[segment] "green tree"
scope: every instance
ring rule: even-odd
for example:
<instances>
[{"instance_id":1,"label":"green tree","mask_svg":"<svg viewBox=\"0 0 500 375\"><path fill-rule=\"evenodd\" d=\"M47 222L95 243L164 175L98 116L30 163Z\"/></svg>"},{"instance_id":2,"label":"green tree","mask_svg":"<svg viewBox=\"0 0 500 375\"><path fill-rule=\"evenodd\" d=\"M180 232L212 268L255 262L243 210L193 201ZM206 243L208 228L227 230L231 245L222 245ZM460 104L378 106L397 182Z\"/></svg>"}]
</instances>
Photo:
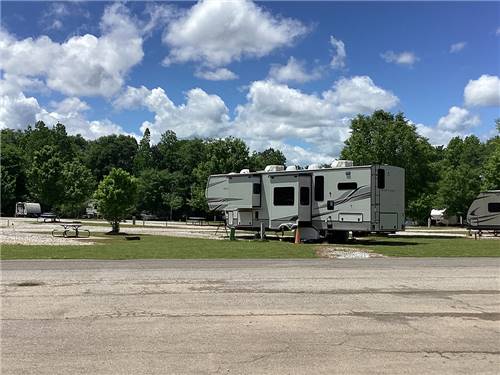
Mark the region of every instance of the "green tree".
<instances>
[{"instance_id":1,"label":"green tree","mask_svg":"<svg viewBox=\"0 0 500 375\"><path fill-rule=\"evenodd\" d=\"M134 161L138 148L137 141L133 137L122 135L112 135L99 138L89 144L88 151L86 157L86 166L91 169L98 182L114 168L120 168L130 173L134 171Z\"/></svg>"},{"instance_id":2,"label":"green tree","mask_svg":"<svg viewBox=\"0 0 500 375\"><path fill-rule=\"evenodd\" d=\"M26 181L26 169L27 161L24 153L20 145L24 136L22 132L8 129L1 130L0 147L1 192L1 210L3 214L13 215L15 211L15 202L25 200L27 192Z\"/></svg>"},{"instance_id":3,"label":"green tree","mask_svg":"<svg viewBox=\"0 0 500 375\"><path fill-rule=\"evenodd\" d=\"M186 193L186 177L180 172L169 172L166 170L160 170L150 169L142 172L138 179L138 204L137 206L139 211L144 211L156 214L161 214L169 210L169 208L164 199L164 194L174 194L182 198ZM173 209L177 209L180 207L176 207Z\"/></svg>"},{"instance_id":4,"label":"green tree","mask_svg":"<svg viewBox=\"0 0 500 375\"><path fill-rule=\"evenodd\" d=\"M470 205L481 189L481 173L486 155L486 148L476 136L469 136L463 139L456 137L452 138L443 152L443 159L439 165L440 171L436 204L442 208L446 208L448 213L454 215L465 215Z\"/></svg>"},{"instance_id":5,"label":"green tree","mask_svg":"<svg viewBox=\"0 0 500 375\"><path fill-rule=\"evenodd\" d=\"M32 197L40 202L44 209L53 208L60 202L64 192L64 185L62 177L62 173L63 161L61 156L56 150L54 146L43 146L40 150L35 152L33 157L32 164L28 172L28 182L29 193Z\"/></svg>"},{"instance_id":6,"label":"green tree","mask_svg":"<svg viewBox=\"0 0 500 375\"><path fill-rule=\"evenodd\" d=\"M171 130L167 130L166 132L161 135L160 141L153 149L153 157L155 160L155 165L160 169L166 169L170 171L174 171L179 169L179 162L177 153L179 141L177 137L175 132Z\"/></svg>"},{"instance_id":7,"label":"green tree","mask_svg":"<svg viewBox=\"0 0 500 375\"><path fill-rule=\"evenodd\" d=\"M113 168L109 174L101 181L94 195L98 205L98 209L102 216L111 223L112 227L111 233L115 234L119 233L119 224L134 208L137 195L137 184L136 179L123 169L117 168Z\"/></svg>"},{"instance_id":8,"label":"green tree","mask_svg":"<svg viewBox=\"0 0 500 375\"><path fill-rule=\"evenodd\" d=\"M167 192L169 193L164 193L163 192L162 197L164 204L168 207L169 211L169 220L173 219L172 218L173 211L178 209L182 207L183 203L183 200L181 196L175 192Z\"/></svg>"},{"instance_id":9,"label":"green tree","mask_svg":"<svg viewBox=\"0 0 500 375\"><path fill-rule=\"evenodd\" d=\"M94 190L95 186L95 181L91 171L80 162L75 160L64 165L62 172L62 178L64 186L64 195L61 207L62 212L71 216L76 217L84 207Z\"/></svg>"},{"instance_id":10,"label":"green tree","mask_svg":"<svg viewBox=\"0 0 500 375\"><path fill-rule=\"evenodd\" d=\"M429 194L437 181L437 174L433 167L433 163L437 156L436 150L429 144L427 140L416 132L416 127L407 120L402 113L395 115L381 110L375 112L370 116L359 115L351 121L351 137L345 142L345 146L341 153L341 158L353 160L356 165L379 164L387 164L401 167L405 169L405 192L407 207L416 207L410 203L416 200L425 200L424 194Z\"/></svg>"},{"instance_id":11,"label":"green tree","mask_svg":"<svg viewBox=\"0 0 500 375\"><path fill-rule=\"evenodd\" d=\"M483 176L482 187L483 190L491 190L500 189L500 137L496 137L491 143L490 147L492 149L487 158L484 164L482 175Z\"/></svg>"},{"instance_id":12,"label":"green tree","mask_svg":"<svg viewBox=\"0 0 500 375\"><path fill-rule=\"evenodd\" d=\"M280 150L276 150L272 148L269 148L261 152L254 151L249 159L249 166L252 171L256 171L263 170L268 165L284 165L286 162L286 158Z\"/></svg>"},{"instance_id":13,"label":"green tree","mask_svg":"<svg viewBox=\"0 0 500 375\"><path fill-rule=\"evenodd\" d=\"M153 163L152 154L150 143L151 141L150 136L150 132L147 127L144 132L143 138L141 140L139 144L137 153L134 160L134 165L137 176L142 171L153 167Z\"/></svg>"},{"instance_id":14,"label":"green tree","mask_svg":"<svg viewBox=\"0 0 500 375\"><path fill-rule=\"evenodd\" d=\"M447 168L443 173L440 181L437 201L440 206L447 209L447 213L451 215L465 215L470 205L480 191L481 183L477 170L472 169L466 165L461 165L455 168Z\"/></svg>"}]
</instances>

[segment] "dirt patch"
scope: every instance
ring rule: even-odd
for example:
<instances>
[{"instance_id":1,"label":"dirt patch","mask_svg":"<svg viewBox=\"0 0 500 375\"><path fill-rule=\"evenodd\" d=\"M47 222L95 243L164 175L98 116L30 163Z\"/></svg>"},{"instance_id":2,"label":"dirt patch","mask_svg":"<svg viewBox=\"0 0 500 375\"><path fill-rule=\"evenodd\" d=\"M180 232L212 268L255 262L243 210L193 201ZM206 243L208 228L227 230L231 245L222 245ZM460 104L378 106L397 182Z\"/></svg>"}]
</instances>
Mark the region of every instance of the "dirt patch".
<instances>
[{"instance_id":1,"label":"dirt patch","mask_svg":"<svg viewBox=\"0 0 500 375\"><path fill-rule=\"evenodd\" d=\"M367 249L357 248L342 247L325 247L321 248L316 251L316 256L324 258L347 259L360 259L379 258L384 256L377 253L373 253L372 251Z\"/></svg>"}]
</instances>

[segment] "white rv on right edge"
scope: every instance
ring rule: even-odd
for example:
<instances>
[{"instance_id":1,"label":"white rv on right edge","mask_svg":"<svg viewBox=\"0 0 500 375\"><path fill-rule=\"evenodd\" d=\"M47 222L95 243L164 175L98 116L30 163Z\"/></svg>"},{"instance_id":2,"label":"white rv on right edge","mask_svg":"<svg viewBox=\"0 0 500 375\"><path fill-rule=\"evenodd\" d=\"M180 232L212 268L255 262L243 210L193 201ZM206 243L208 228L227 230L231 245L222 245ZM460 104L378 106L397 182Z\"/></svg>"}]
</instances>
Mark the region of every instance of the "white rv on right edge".
<instances>
[{"instance_id":1,"label":"white rv on right edge","mask_svg":"<svg viewBox=\"0 0 500 375\"><path fill-rule=\"evenodd\" d=\"M500 190L488 190L490 191L481 192L471 205L467 214L467 221L469 229L476 229L480 231L493 231L495 234L500 233Z\"/></svg>"},{"instance_id":2,"label":"white rv on right edge","mask_svg":"<svg viewBox=\"0 0 500 375\"><path fill-rule=\"evenodd\" d=\"M351 161L335 161L330 168L323 168L318 165L312 165L304 170L299 170L292 166L285 169L282 165L267 166L264 171L251 172L247 168L238 173L223 174L210 176L207 183L206 196L210 210L224 212L227 219L227 225L232 228L259 231L262 224L266 230L279 231L284 228L293 229L299 227L301 240L316 240L324 237L335 242L345 240L349 231L360 232L394 232L404 229L405 215L404 193L405 189L405 180L404 169L398 167L383 165L353 166Z\"/></svg>"}]
</instances>

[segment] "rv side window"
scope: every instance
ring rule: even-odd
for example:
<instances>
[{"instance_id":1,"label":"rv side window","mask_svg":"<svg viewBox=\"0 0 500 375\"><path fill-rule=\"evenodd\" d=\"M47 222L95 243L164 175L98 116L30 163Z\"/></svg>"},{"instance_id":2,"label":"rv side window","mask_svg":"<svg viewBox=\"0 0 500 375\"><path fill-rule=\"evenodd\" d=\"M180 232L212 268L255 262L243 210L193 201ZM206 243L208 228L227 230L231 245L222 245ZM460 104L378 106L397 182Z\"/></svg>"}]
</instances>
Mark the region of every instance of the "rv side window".
<instances>
[{"instance_id":1,"label":"rv side window","mask_svg":"<svg viewBox=\"0 0 500 375\"><path fill-rule=\"evenodd\" d=\"M261 194L261 184L259 183L254 183L253 186L253 194Z\"/></svg>"},{"instance_id":2,"label":"rv side window","mask_svg":"<svg viewBox=\"0 0 500 375\"><path fill-rule=\"evenodd\" d=\"M310 199L309 195L310 195L309 191L309 187L301 187L300 190L300 204L303 205L309 205L310 203Z\"/></svg>"},{"instance_id":3,"label":"rv side window","mask_svg":"<svg viewBox=\"0 0 500 375\"><path fill-rule=\"evenodd\" d=\"M344 182L342 183L338 183L337 188L338 186L338 190L353 190L357 189L357 183L355 182Z\"/></svg>"},{"instance_id":4,"label":"rv side window","mask_svg":"<svg viewBox=\"0 0 500 375\"><path fill-rule=\"evenodd\" d=\"M488 203L488 211L491 212L500 212L500 202L491 202L493 203Z\"/></svg>"},{"instance_id":5,"label":"rv side window","mask_svg":"<svg viewBox=\"0 0 500 375\"><path fill-rule=\"evenodd\" d=\"M274 189L274 193L273 202L275 206L293 206L294 204L294 197L295 193L294 191L294 187L277 187L275 188Z\"/></svg>"},{"instance_id":6,"label":"rv side window","mask_svg":"<svg viewBox=\"0 0 500 375\"><path fill-rule=\"evenodd\" d=\"M384 189L385 187L385 170L383 169L378 169L378 173L377 174L378 180L377 184L379 189Z\"/></svg>"},{"instance_id":7,"label":"rv side window","mask_svg":"<svg viewBox=\"0 0 500 375\"><path fill-rule=\"evenodd\" d=\"M314 193L315 197L315 201L323 201L324 199L324 176L316 176L315 179Z\"/></svg>"}]
</instances>

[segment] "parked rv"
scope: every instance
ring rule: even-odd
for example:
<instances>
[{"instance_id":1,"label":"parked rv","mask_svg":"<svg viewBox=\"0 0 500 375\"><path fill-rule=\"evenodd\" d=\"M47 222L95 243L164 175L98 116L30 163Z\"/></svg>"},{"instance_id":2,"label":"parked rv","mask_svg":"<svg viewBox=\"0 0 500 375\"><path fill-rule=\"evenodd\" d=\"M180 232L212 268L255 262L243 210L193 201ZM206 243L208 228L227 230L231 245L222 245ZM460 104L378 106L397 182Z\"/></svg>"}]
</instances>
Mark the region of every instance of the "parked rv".
<instances>
[{"instance_id":1,"label":"parked rv","mask_svg":"<svg viewBox=\"0 0 500 375\"><path fill-rule=\"evenodd\" d=\"M41 207L39 203L23 202L17 202L16 205L15 216L18 217L18 216L23 217L39 217L41 214Z\"/></svg>"},{"instance_id":2,"label":"parked rv","mask_svg":"<svg viewBox=\"0 0 500 375\"><path fill-rule=\"evenodd\" d=\"M398 167L383 165L353 166L352 161L335 161L330 168L322 168L318 165L313 165L304 170L298 170L293 166L286 168L280 165L267 166L264 171L250 172L247 168L238 173L213 175L209 177L206 190L206 196L210 210L225 212L228 226L240 229L260 230L261 222L266 230L278 231L287 228L300 227L301 240L311 240L325 237L335 240L345 239L349 231L362 232L393 232L404 229L404 169Z\"/></svg>"},{"instance_id":3,"label":"parked rv","mask_svg":"<svg viewBox=\"0 0 500 375\"><path fill-rule=\"evenodd\" d=\"M93 200L90 200L87 204L86 208L85 209L85 214L82 216L85 218L97 218L99 215L97 204L97 202Z\"/></svg>"},{"instance_id":4,"label":"parked rv","mask_svg":"<svg viewBox=\"0 0 500 375\"><path fill-rule=\"evenodd\" d=\"M456 225L460 223L460 218L457 217L457 215L448 215L447 210L445 209L432 209L430 214L431 224L432 225L446 225L444 226L452 225Z\"/></svg>"},{"instance_id":5,"label":"parked rv","mask_svg":"<svg viewBox=\"0 0 500 375\"><path fill-rule=\"evenodd\" d=\"M481 192L475 200L474 200L469 208L467 216L467 223L469 228L472 229L491 231L495 233L500 233L500 190L491 190L489 191Z\"/></svg>"}]
</instances>

